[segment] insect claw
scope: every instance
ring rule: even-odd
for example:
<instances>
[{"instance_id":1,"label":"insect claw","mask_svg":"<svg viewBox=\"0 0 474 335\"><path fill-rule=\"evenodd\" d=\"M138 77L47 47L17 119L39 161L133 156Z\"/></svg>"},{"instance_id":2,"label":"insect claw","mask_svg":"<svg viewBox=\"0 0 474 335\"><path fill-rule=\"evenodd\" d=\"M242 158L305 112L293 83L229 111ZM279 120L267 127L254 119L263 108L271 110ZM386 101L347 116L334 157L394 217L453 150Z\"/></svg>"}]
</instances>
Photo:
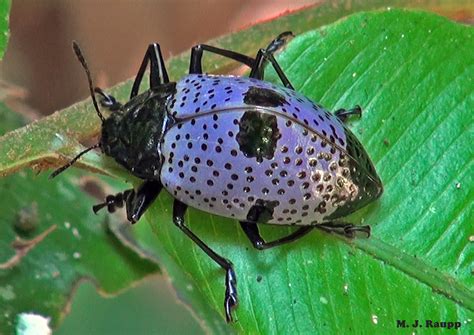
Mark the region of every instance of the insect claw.
<instances>
[{"instance_id":1,"label":"insect claw","mask_svg":"<svg viewBox=\"0 0 474 335\"><path fill-rule=\"evenodd\" d=\"M266 49L262 49L265 51L272 54L278 51L284 47L295 35L290 31L287 31L280 34L273 40L269 44Z\"/></svg>"},{"instance_id":2,"label":"insect claw","mask_svg":"<svg viewBox=\"0 0 474 335\"><path fill-rule=\"evenodd\" d=\"M226 315L226 319L227 323L233 322L234 320L232 314L232 310L237 306L238 302L236 286L236 277L234 272L232 268L228 268L226 275L226 286L224 306Z\"/></svg>"},{"instance_id":3,"label":"insect claw","mask_svg":"<svg viewBox=\"0 0 474 335\"><path fill-rule=\"evenodd\" d=\"M97 214L98 212L107 205L106 203L102 203L100 204L95 205L92 207L94 214L98 215Z\"/></svg>"},{"instance_id":4,"label":"insect claw","mask_svg":"<svg viewBox=\"0 0 474 335\"><path fill-rule=\"evenodd\" d=\"M364 226L359 226L357 230L361 232L366 233L368 239L371 235L371 227L370 225L366 225Z\"/></svg>"},{"instance_id":5,"label":"insect claw","mask_svg":"<svg viewBox=\"0 0 474 335\"><path fill-rule=\"evenodd\" d=\"M369 225L361 226L347 225L349 226L344 227L344 233L346 237L350 238L354 238L356 234L356 232L361 232L366 234L367 236L367 238L369 238L371 234L371 228Z\"/></svg>"}]
</instances>

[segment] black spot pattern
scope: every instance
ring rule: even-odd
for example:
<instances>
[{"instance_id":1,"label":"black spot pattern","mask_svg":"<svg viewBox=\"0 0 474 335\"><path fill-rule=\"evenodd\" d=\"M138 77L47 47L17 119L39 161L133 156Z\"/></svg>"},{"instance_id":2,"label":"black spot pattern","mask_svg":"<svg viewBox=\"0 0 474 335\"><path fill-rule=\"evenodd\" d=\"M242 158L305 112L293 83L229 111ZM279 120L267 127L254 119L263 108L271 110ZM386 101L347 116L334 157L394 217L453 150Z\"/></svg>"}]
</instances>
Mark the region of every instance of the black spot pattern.
<instances>
[{"instance_id":1,"label":"black spot pattern","mask_svg":"<svg viewBox=\"0 0 474 335\"><path fill-rule=\"evenodd\" d=\"M276 147L280 134L277 123L277 119L275 115L264 113L257 111L246 111L240 120L239 125L239 131L236 136L236 139L239 144L240 149L246 157L255 157L258 162L262 162L264 158L271 160L274 155Z\"/></svg>"},{"instance_id":2,"label":"black spot pattern","mask_svg":"<svg viewBox=\"0 0 474 335\"><path fill-rule=\"evenodd\" d=\"M273 107L282 106L288 103L284 96L273 90L259 87L251 86L248 91L244 95L244 103L248 105L266 107Z\"/></svg>"},{"instance_id":3,"label":"black spot pattern","mask_svg":"<svg viewBox=\"0 0 474 335\"><path fill-rule=\"evenodd\" d=\"M162 181L168 191L186 204L219 215L246 221L256 221L277 224L316 224L339 218L343 208L353 210L360 205L351 206L346 205L372 186L360 175L354 175L354 171L360 171L360 164L367 166L363 170L371 171L367 161L367 155L361 146L350 146L355 142L346 128L330 114L297 93L256 79L190 75L189 86L184 87L181 81L172 113L176 112L177 123L168 131L163 146L164 164L161 173ZM262 88L278 94L260 104L268 104L250 109L244 100L246 96L255 103L264 96ZM182 109L178 108L180 103L184 103ZM350 158L353 153L355 159Z\"/></svg>"},{"instance_id":4,"label":"black spot pattern","mask_svg":"<svg viewBox=\"0 0 474 335\"><path fill-rule=\"evenodd\" d=\"M247 215L247 222L265 223L272 219L273 217L274 208L278 205L278 201L272 201L257 199L255 204L250 209Z\"/></svg>"}]
</instances>

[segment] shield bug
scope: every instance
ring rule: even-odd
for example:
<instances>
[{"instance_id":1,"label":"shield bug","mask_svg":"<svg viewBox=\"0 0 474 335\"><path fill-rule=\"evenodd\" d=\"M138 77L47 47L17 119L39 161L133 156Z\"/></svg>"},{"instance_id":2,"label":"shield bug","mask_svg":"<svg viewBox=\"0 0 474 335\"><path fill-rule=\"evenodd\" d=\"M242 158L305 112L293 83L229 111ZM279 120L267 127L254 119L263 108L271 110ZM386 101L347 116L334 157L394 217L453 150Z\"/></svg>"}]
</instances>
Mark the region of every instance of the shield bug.
<instances>
[{"instance_id":1,"label":"shield bug","mask_svg":"<svg viewBox=\"0 0 474 335\"><path fill-rule=\"evenodd\" d=\"M70 166L85 152L97 147L143 181L139 188L107 196L105 202L92 207L95 212L103 208L111 212L125 203L128 221L136 223L164 187L174 198L173 221L179 228L226 272L224 309L227 321L232 321L231 311L237 304L236 276L231 262L215 252L185 225L184 214L189 206L217 215L238 220L244 232L256 249L265 249L296 240L315 228L352 238L358 230L370 234L370 227L336 223L336 221L377 199L383 191L382 184L364 148L344 123L347 116L361 113L360 107L336 111L334 115L296 91L273 56L293 34L286 32L281 34L264 49L260 49L254 58L239 53L202 44L192 48L189 74L177 82L170 82L158 43L150 44L134 81L129 101L123 105L99 88L94 88L86 62L77 44L73 43L74 50L87 74L92 100L102 123L100 142L81 153L67 164L54 172L53 177ZM249 77L208 75L203 72L201 62L204 51L235 60L251 68ZM267 243L261 236L257 226L261 224L296 225L301 227L292 234ZM267 62L273 67L283 85L276 85L263 80ZM139 87L150 64L149 89L139 94ZM96 93L100 98L100 104L111 113L107 117L103 116L96 100Z\"/></svg>"}]
</instances>

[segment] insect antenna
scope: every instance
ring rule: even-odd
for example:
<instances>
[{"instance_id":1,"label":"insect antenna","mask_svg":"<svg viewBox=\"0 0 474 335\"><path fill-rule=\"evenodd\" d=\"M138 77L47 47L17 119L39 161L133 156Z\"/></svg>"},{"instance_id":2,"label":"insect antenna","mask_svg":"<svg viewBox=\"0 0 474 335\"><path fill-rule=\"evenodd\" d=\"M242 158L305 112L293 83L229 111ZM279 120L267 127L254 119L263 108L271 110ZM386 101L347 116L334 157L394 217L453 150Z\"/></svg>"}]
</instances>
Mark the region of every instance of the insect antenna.
<instances>
[{"instance_id":1,"label":"insect antenna","mask_svg":"<svg viewBox=\"0 0 474 335\"><path fill-rule=\"evenodd\" d=\"M90 93L95 109L98 115L102 122L106 121L104 117L100 111L95 95L93 87L93 84L89 68L81 50L77 42L73 41L72 45L75 54L85 71L87 76ZM100 147L100 143L99 143L87 148L81 152L66 164L63 166L57 169L51 174L49 178L51 179L55 177L70 167L83 155L91 150L95 149Z\"/></svg>"},{"instance_id":2,"label":"insect antenna","mask_svg":"<svg viewBox=\"0 0 474 335\"><path fill-rule=\"evenodd\" d=\"M55 177L70 167L83 155L93 149L98 148L100 147L100 143L97 143L92 146L87 148L81 152L67 163L63 166L55 170L49 177L49 179L51 179Z\"/></svg>"},{"instance_id":3,"label":"insect antenna","mask_svg":"<svg viewBox=\"0 0 474 335\"><path fill-rule=\"evenodd\" d=\"M73 40L73 49L77 57L85 71L87 76L89 87L91 97L93 101L94 106L97 112L97 113L103 123L105 119L101 112L100 112L96 98L94 93L93 84L90 72L87 63L77 42Z\"/></svg>"}]
</instances>

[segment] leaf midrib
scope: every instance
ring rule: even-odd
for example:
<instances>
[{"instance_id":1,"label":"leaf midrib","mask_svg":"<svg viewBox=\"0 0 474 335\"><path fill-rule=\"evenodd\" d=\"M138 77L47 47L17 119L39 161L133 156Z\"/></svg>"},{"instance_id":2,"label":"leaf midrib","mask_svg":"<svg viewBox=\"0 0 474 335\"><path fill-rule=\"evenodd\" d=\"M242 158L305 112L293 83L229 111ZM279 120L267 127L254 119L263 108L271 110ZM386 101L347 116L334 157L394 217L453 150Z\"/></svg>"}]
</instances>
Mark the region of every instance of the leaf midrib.
<instances>
[{"instance_id":1,"label":"leaf midrib","mask_svg":"<svg viewBox=\"0 0 474 335\"><path fill-rule=\"evenodd\" d=\"M456 279L446 274L439 271L416 258L395 247L388 244L376 237L372 237L369 239L359 239L349 242L365 253L389 265L422 283L432 288L434 292L441 294L449 299L474 312L474 293L464 285L458 283Z\"/></svg>"}]
</instances>

